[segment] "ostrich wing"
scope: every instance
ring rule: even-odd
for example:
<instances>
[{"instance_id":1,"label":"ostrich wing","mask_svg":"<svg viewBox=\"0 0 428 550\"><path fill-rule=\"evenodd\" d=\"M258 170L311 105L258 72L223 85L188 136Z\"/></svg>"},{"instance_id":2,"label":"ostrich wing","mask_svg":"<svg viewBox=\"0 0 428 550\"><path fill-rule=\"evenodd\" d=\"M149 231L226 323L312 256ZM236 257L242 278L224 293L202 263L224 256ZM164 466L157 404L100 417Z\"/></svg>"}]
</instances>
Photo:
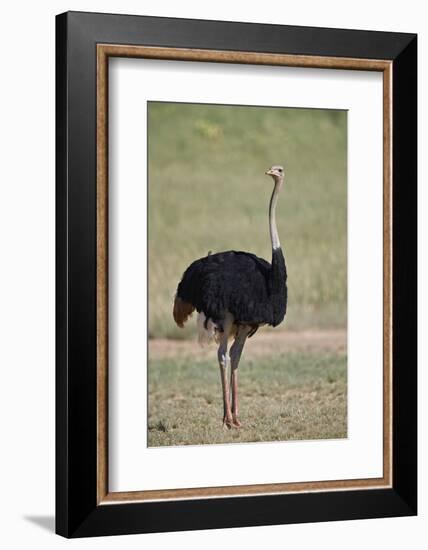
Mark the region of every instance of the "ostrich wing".
<instances>
[{"instance_id":1,"label":"ostrich wing","mask_svg":"<svg viewBox=\"0 0 428 550\"><path fill-rule=\"evenodd\" d=\"M269 275L271 267L267 261L252 254L244 252L229 251L210 255L194 261L185 272L177 290L177 296L191 304L199 311L203 311L206 316L219 324L224 319L227 310L233 315L237 323L254 324L272 323L272 309L269 297Z\"/></svg>"}]
</instances>

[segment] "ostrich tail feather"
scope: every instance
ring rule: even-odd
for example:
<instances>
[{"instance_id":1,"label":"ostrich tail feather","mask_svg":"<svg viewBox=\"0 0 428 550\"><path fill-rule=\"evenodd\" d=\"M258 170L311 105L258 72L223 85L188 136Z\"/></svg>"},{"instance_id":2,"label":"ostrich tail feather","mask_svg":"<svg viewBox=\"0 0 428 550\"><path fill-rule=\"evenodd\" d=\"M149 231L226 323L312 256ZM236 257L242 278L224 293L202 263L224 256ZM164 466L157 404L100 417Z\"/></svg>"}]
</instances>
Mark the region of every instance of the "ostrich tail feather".
<instances>
[{"instance_id":1,"label":"ostrich tail feather","mask_svg":"<svg viewBox=\"0 0 428 550\"><path fill-rule=\"evenodd\" d=\"M174 319L176 323L180 328L184 328L184 324L192 314L195 309L193 305L181 299L180 297L176 296L174 301L173 314Z\"/></svg>"}]
</instances>

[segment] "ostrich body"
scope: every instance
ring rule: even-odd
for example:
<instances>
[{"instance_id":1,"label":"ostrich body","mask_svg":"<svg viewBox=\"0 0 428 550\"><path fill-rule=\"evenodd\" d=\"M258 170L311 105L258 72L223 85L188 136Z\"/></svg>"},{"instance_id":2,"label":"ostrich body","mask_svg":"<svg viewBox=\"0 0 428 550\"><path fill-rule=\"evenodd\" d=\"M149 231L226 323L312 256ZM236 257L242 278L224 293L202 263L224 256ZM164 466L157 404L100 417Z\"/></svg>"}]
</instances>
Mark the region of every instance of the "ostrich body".
<instances>
[{"instance_id":1,"label":"ostrich body","mask_svg":"<svg viewBox=\"0 0 428 550\"><path fill-rule=\"evenodd\" d=\"M212 254L194 261L186 270L178 286L174 303L173 316L178 326L181 328L195 309L198 313L199 338L201 342L215 339L218 343L218 359L220 367L224 408L223 425L228 428L241 426L238 416L238 388L237 369L246 339L254 334L260 326L266 325L277 326L284 319L287 304L286 267L278 235L276 221L276 207L278 196L284 180L284 172L282 166L274 166L265 173L273 178L274 186L269 207L269 224L272 249L272 259L271 263L248 252L229 251ZM235 338L229 353L231 367L230 386L227 379L228 343L231 337Z\"/></svg>"}]
</instances>

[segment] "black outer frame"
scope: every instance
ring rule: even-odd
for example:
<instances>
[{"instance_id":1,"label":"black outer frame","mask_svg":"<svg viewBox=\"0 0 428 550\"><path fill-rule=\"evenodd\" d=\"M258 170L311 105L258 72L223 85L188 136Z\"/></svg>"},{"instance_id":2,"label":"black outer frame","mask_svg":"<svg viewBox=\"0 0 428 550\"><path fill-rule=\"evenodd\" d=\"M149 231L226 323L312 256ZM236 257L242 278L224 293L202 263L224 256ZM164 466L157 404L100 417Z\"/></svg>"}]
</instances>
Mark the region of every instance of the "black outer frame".
<instances>
[{"instance_id":1,"label":"black outer frame","mask_svg":"<svg viewBox=\"0 0 428 550\"><path fill-rule=\"evenodd\" d=\"M417 35L411 34L301 27L73 12L56 16L56 407L56 533L66 537L75 537L324 521L416 515L417 510L417 167ZM393 422L393 488L373 489L121 504L97 505L96 360L96 43L105 43L360 58L393 61Z\"/></svg>"}]
</instances>

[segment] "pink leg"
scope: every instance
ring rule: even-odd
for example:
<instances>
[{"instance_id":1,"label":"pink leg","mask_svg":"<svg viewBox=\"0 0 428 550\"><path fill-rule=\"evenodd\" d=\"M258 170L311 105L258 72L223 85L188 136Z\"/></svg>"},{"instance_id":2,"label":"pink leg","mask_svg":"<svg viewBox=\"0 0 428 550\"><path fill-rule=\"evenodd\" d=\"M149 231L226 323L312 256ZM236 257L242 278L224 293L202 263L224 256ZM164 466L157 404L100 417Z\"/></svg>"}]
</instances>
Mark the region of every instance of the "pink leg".
<instances>
[{"instance_id":1,"label":"pink leg","mask_svg":"<svg viewBox=\"0 0 428 550\"><path fill-rule=\"evenodd\" d=\"M223 418L223 427L227 428L231 428L233 424L233 419L231 410L230 397L230 393L229 386L227 378L227 361L224 365L221 361L220 366L221 380L222 384L224 413Z\"/></svg>"},{"instance_id":2,"label":"pink leg","mask_svg":"<svg viewBox=\"0 0 428 550\"><path fill-rule=\"evenodd\" d=\"M232 413L233 425L236 427L241 427L241 424L238 418L239 411L238 410L238 382L237 378L238 376L238 372L237 368L231 370L231 378L232 400Z\"/></svg>"},{"instance_id":3,"label":"pink leg","mask_svg":"<svg viewBox=\"0 0 428 550\"><path fill-rule=\"evenodd\" d=\"M223 428L231 428L233 425L233 420L230 399L230 390L227 375L227 369L228 357L227 352L228 338L231 326L231 323L225 324L224 331L221 335L220 344L218 350L218 358L220 370L222 388L224 412L223 417Z\"/></svg>"},{"instance_id":4,"label":"pink leg","mask_svg":"<svg viewBox=\"0 0 428 550\"><path fill-rule=\"evenodd\" d=\"M231 369L231 379L232 401L232 415L233 425L238 428L241 427L241 423L238 418L239 413L238 400L238 368L240 359L246 339L252 327L241 326L239 329L230 351Z\"/></svg>"}]
</instances>

